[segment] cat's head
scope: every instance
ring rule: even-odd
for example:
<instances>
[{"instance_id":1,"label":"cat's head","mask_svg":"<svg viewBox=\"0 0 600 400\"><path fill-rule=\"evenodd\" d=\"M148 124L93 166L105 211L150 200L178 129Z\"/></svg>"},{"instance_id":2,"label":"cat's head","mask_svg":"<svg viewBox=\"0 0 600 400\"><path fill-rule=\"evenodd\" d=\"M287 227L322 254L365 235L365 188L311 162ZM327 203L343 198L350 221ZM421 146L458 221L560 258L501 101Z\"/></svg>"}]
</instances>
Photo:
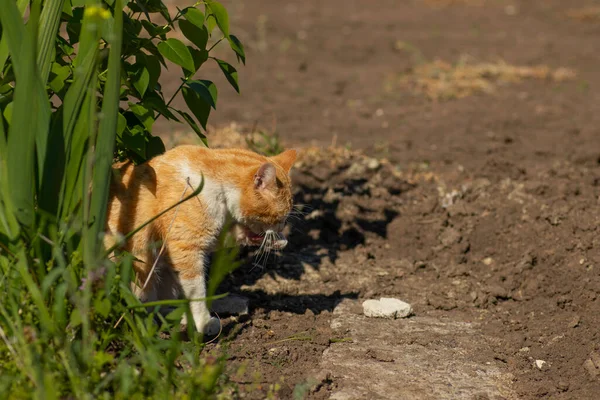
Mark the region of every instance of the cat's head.
<instances>
[{"instance_id":1,"label":"cat's head","mask_svg":"<svg viewBox=\"0 0 600 400\"><path fill-rule=\"evenodd\" d=\"M298 155L295 150L288 150L276 156L268 157L257 162L248 173L242 188L240 198L238 224L235 234L240 244L255 246L263 245L275 249L282 249L287 243L282 234L286 221L293 209L293 200L290 175L290 171Z\"/></svg>"}]
</instances>

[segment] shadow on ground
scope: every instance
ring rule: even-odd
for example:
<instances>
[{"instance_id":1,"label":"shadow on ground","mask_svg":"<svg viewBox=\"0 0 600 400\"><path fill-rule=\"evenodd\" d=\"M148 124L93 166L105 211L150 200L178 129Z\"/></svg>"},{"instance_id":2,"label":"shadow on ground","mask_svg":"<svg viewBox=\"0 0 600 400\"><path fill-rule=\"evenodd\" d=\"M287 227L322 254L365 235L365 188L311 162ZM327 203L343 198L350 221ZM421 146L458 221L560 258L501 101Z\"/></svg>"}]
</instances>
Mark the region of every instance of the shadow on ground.
<instances>
[{"instance_id":1,"label":"shadow on ground","mask_svg":"<svg viewBox=\"0 0 600 400\"><path fill-rule=\"evenodd\" d=\"M332 311L334 306L344 298L357 299L358 293L337 291L330 295L292 294L281 294L251 287L265 277L299 281L309 268L318 271L323 262L335 264L341 253L366 244L367 237L387 238L388 225L399 215L397 208L399 195L412 186L405 184L400 190L396 181L393 186L382 184L390 171L380 166L370 169L364 168L364 160L359 159L333 168L325 163L297 170L293 173L294 200L299 211L290 221L289 245L281 252L262 259L251 250L245 249L240 256L245 263L222 284L220 290L241 294L250 298L251 308L259 307L269 311L284 311L302 314L309 310L316 314L326 311ZM354 177L353 170L361 173L360 178Z\"/></svg>"}]
</instances>

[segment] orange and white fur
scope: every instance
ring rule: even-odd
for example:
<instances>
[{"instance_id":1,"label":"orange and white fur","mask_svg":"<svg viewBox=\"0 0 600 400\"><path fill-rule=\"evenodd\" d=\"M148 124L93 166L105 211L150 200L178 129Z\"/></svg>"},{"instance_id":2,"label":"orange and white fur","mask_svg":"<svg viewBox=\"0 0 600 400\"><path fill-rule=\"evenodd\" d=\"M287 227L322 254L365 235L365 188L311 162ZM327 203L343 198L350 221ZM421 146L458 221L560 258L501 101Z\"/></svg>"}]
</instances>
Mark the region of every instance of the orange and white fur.
<instances>
[{"instance_id":1,"label":"orange and white fur","mask_svg":"<svg viewBox=\"0 0 600 400\"><path fill-rule=\"evenodd\" d=\"M266 157L247 150L235 149L209 149L204 147L187 145L177 147L138 166L128 163L116 167L110 194L106 244L111 246L120 234L126 234L175 203L198 187L204 176L204 186L197 198L188 200L151 223L121 247L139 260L133 263L139 284L137 294L143 302L179 298L197 299L206 297L206 284L205 280L208 256L217 243L217 239L229 218L234 222L234 235L240 245L262 246L280 249L288 243L280 234L293 205L289 172L296 159L296 150L288 150L274 157ZM205 302L196 300L190 304L196 329L209 335L218 333L221 323L215 318L211 318ZM164 252L160 253L161 243L165 244ZM148 285L141 290L149 275ZM156 269L150 273L156 260Z\"/></svg>"}]
</instances>

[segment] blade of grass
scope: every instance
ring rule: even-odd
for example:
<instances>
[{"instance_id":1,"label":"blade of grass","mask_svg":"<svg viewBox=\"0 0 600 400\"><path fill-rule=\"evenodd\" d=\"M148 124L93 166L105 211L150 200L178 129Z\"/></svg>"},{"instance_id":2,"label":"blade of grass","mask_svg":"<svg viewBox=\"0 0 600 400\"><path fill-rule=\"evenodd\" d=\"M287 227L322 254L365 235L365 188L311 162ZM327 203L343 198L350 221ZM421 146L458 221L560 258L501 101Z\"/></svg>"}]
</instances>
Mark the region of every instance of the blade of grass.
<instances>
[{"instance_id":1,"label":"blade of grass","mask_svg":"<svg viewBox=\"0 0 600 400\"><path fill-rule=\"evenodd\" d=\"M52 61L52 55L60 21L62 11L64 4L64 0L46 0L40 18L40 29L38 35L38 43L37 62L40 73L41 81L45 86L48 79Z\"/></svg>"},{"instance_id":2,"label":"blade of grass","mask_svg":"<svg viewBox=\"0 0 600 400\"><path fill-rule=\"evenodd\" d=\"M14 240L18 236L19 230L18 222L15 217L14 210L11 199L8 181L8 175L6 162L7 148L3 117L0 112L0 232L4 233L10 241Z\"/></svg>"},{"instance_id":3,"label":"blade of grass","mask_svg":"<svg viewBox=\"0 0 600 400\"><path fill-rule=\"evenodd\" d=\"M94 157L95 159L93 177L93 189L89 213L91 225L87 227L86 238L86 262L93 262L99 254L99 247L102 242L98 239L105 226L111 171L117 126L117 120L119 108L120 75L121 71L120 58L121 54L123 17L121 0L116 0L114 10L114 20L112 32L108 32L110 45L107 78L102 105L102 111L99 126L99 133L96 144Z\"/></svg>"},{"instance_id":4,"label":"blade of grass","mask_svg":"<svg viewBox=\"0 0 600 400\"><path fill-rule=\"evenodd\" d=\"M37 62L41 84L45 87L49 77L56 38L60 22L63 6L65 0L46 0L40 18L40 27L37 38ZM38 168L38 179L40 183L40 190L44 175L45 168L54 168L45 162L48 152L52 150L48 148L49 132L46 130L36 134L36 141Z\"/></svg>"},{"instance_id":5,"label":"blade of grass","mask_svg":"<svg viewBox=\"0 0 600 400\"><path fill-rule=\"evenodd\" d=\"M7 156L8 175L12 200L17 207L15 211L18 219L24 226L32 228L34 223L34 203L35 141L36 135L46 134L50 116L50 109L48 101L36 70L35 55L35 40L40 3L35 1L30 11L28 29L25 29L16 4L10 0L1 0L0 5L3 11L0 15L0 19L13 61L17 84L15 90L15 96L12 120L8 137ZM30 118L33 114L37 118Z\"/></svg>"},{"instance_id":6,"label":"blade of grass","mask_svg":"<svg viewBox=\"0 0 600 400\"><path fill-rule=\"evenodd\" d=\"M66 94L63 106L63 133L67 158L64 179L59 200L60 208L59 213L61 219L69 216L78 204L78 196L82 193L75 189L81 181L83 155L85 151L87 135L83 136L75 134L76 127L84 102L91 79L96 70L99 48L99 40L101 36L100 28L103 24L99 23L105 18L103 13L99 12L99 7L92 5L86 7L81 31L79 52L73 62L75 69L74 80Z\"/></svg>"},{"instance_id":7,"label":"blade of grass","mask_svg":"<svg viewBox=\"0 0 600 400\"><path fill-rule=\"evenodd\" d=\"M29 265L27 256L24 248L21 248L18 254L18 258L16 266L22 280L37 309L37 316L38 316L41 328L40 333L47 334L50 338L54 331L54 324L50 316L50 313L45 303L39 287L35 282L32 276L29 272Z\"/></svg>"},{"instance_id":8,"label":"blade of grass","mask_svg":"<svg viewBox=\"0 0 600 400\"><path fill-rule=\"evenodd\" d=\"M0 73L4 67L9 55L8 39L6 37L4 33L0 39ZM17 0L17 6L22 17L23 17L28 4L30 0Z\"/></svg>"}]
</instances>

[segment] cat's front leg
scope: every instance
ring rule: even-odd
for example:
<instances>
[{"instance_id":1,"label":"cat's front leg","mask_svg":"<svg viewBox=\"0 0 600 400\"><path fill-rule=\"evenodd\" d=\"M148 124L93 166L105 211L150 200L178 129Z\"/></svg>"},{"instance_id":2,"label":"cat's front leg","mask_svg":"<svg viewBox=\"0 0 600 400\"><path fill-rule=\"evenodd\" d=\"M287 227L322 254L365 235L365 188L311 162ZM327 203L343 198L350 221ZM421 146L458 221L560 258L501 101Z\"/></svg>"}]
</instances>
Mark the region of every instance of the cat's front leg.
<instances>
[{"instance_id":1,"label":"cat's front leg","mask_svg":"<svg viewBox=\"0 0 600 400\"><path fill-rule=\"evenodd\" d=\"M191 311L197 331L213 337L218 334L221 327L220 322L216 317L211 317L205 300L198 300L190 302L190 307ZM206 299L206 281L204 273L201 273L196 276L188 277L179 279L186 299ZM185 314L181 323L187 325L188 322Z\"/></svg>"},{"instance_id":2,"label":"cat's front leg","mask_svg":"<svg viewBox=\"0 0 600 400\"><path fill-rule=\"evenodd\" d=\"M206 279L205 258L202 252L194 251L190 251L189 244L183 242L180 248L177 242L171 243L170 249L172 256L173 266L178 273L179 281L181 288L186 299L195 300L189 303L191 311L197 331L213 337L218 334L221 327L219 319L211 317L205 301L206 295ZM187 324L188 322L184 314L182 324Z\"/></svg>"}]
</instances>

